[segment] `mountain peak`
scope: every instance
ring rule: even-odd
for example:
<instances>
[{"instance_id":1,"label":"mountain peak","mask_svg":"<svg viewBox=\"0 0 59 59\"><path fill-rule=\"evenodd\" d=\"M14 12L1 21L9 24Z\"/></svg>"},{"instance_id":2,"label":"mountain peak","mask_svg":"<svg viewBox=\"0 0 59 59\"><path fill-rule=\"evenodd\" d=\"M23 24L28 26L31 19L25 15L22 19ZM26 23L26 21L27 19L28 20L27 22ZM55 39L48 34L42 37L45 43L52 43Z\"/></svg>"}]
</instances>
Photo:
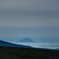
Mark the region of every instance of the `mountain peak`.
<instances>
[{"instance_id":1,"label":"mountain peak","mask_svg":"<svg viewBox=\"0 0 59 59\"><path fill-rule=\"evenodd\" d=\"M27 37L23 39L18 41L18 42L23 43L36 43L34 41Z\"/></svg>"}]
</instances>

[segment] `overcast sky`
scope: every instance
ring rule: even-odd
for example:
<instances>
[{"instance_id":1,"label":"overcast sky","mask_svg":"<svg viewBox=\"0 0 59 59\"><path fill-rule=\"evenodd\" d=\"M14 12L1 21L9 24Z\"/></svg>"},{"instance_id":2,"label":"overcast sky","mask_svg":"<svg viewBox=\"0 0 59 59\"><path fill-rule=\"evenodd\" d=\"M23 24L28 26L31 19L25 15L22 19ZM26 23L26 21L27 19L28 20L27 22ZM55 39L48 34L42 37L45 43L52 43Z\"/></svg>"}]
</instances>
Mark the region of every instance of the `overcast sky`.
<instances>
[{"instance_id":1,"label":"overcast sky","mask_svg":"<svg viewBox=\"0 0 59 59\"><path fill-rule=\"evenodd\" d=\"M0 0L0 37L30 37L28 38L33 37L59 37L59 0ZM48 41L51 42L51 40L51 39L47 39L43 40L45 39L40 40L42 39L38 40L40 39L36 40L41 43L47 43ZM53 39L54 43L56 42L56 44L59 40L59 39ZM50 45L50 47L53 46L55 45ZM12 42L12 39L11 40Z\"/></svg>"},{"instance_id":2,"label":"overcast sky","mask_svg":"<svg viewBox=\"0 0 59 59\"><path fill-rule=\"evenodd\" d=\"M15 42L23 38L28 37L36 42L38 43L36 44L26 44L29 45L43 48L47 47L48 48L59 48L59 0L0 0L0 39L3 40L13 42ZM4 38L5 37L7 38ZM14 38L11 38L12 37Z\"/></svg>"},{"instance_id":3,"label":"overcast sky","mask_svg":"<svg viewBox=\"0 0 59 59\"><path fill-rule=\"evenodd\" d=\"M4 1L1 0L0 3L0 28L3 27L16 27L14 28L19 27L17 28L24 27L33 27L31 28L36 27L59 27L59 2L58 4L59 0L2 0Z\"/></svg>"},{"instance_id":4,"label":"overcast sky","mask_svg":"<svg viewBox=\"0 0 59 59\"><path fill-rule=\"evenodd\" d=\"M59 37L59 0L0 0L0 37L39 37L54 36L55 38L55 36Z\"/></svg>"}]
</instances>

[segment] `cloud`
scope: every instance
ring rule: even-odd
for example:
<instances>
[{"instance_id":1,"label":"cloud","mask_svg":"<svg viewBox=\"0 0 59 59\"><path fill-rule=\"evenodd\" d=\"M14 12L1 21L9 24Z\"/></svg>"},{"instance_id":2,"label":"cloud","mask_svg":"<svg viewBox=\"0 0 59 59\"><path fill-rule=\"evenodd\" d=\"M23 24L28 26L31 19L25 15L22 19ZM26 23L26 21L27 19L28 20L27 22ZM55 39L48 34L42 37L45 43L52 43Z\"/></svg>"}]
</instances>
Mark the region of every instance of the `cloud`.
<instances>
[{"instance_id":1,"label":"cloud","mask_svg":"<svg viewBox=\"0 0 59 59\"><path fill-rule=\"evenodd\" d=\"M18 1L14 0L9 0L11 1L7 0L2 0L4 1L0 1L0 29L4 29L5 30L0 30L2 34L0 34L2 36L12 36L16 37L14 36L18 37L24 35L22 36L30 36L28 37L35 36L39 36L37 37L41 36L39 37L48 36L59 36L59 29L58 31L59 27L59 2L58 4L59 1L57 0L16 0ZM20 28L20 32L19 30ZM26 31L26 35L25 34Z\"/></svg>"},{"instance_id":2,"label":"cloud","mask_svg":"<svg viewBox=\"0 0 59 59\"><path fill-rule=\"evenodd\" d=\"M1 7L6 8L4 7L9 8L21 8L19 9L24 8L25 10L25 7L27 11L27 9L30 10L35 10L33 9L38 10L39 10L42 9L40 10L45 9L43 10L48 9L58 9L59 4L58 3L59 1L57 0L29 0L31 1L27 0L23 1L25 0L16 0L18 1L14 0L10 0L10 1L7 0L3 1L5 0L1 1L0 2ZM32 9L32 7L33 7L33 8Z\"/></svg>"},{"instance_id":3,"label":"cloud","mask_svg":"<svg viewBox=\"0 0 59 59\"><path fill-rule=\"evenodd\" d=\"M0 28L0 37L59 37L59 28ZM52 39L55 39L55 38L52 38ZM43 40L43 42L46 42ZM47 38L45 38L46 40ZM42 38L39 38L42 39ZM39 41L39 42L41 42ZM43 39L44 39L44 38ZM49 39L49 38L48 38ZM41 40L42 41L42 40ZM49 41L48 42L49 42Z\"/></svg>"},{"instance_id":4,"label":"cloud","mask_svg":"<svg viewBox=\"0 0 59 59\"><path fill-rule=\"evenodd\" d=\"M5 0L6 1L2 0L4 1L0 1L0 27L19 27L17 28L22 27L59 27L59 22L58 24L59 20L59 5L58 0L24 0L26 1L22 0L16 0L18 1L14 0L9 0L11 1Z\"/></svg>"},{"instance_id":5,"label":"cloud","mask_svg":"<svg viewBox=\"0 0 59 59\"><path fill-rule=\"evenodd\" d=\"M55 49L59 48L59 44L56 44L52 43L54 44L48 43L15 43L18 44L26 45L39 48L44 48Z\"/></svg>"}]
</instances>

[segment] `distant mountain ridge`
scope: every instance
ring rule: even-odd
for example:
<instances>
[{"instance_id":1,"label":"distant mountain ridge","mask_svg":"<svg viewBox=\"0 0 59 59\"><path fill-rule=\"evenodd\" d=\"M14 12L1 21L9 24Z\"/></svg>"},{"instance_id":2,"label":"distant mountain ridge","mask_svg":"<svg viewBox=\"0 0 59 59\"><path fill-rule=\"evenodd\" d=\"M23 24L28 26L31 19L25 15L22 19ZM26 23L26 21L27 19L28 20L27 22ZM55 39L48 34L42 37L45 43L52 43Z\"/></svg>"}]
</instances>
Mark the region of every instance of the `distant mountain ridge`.
<instances>
[{"instance_id":1,"label":"distant mountain ridge","mask_svg":"<svg viewBox=\"0 0 59 59\"><path fill-rule=\"evenodd\" d=\"M13 47L17 47L28 48L35 48L30 46L22 45L11 43L4 41L0 40L0 46L5 46L10 47L8 46ZM59 48L57 49L48 49L51 50L59 50ZM40 49L45 49L47 48L41 48ZM35 49L39 49L39 48L37 48Z\"/></svg>"},{"instance_id":2,"label":"distant mountain ridge","mask_svg":"<svg viewBox=\"0 0 59 59\"><path fill-rule=\"evenodd\" d=\"M0 40L0 46L7 46L14 47L18 47L29 48L33 48L30 46L20 45L11 43L4 41Z\"/></svg>"},{"instance_id":3,"label":"distant mountain ridge","mask_svg":"<svg viewBox=\"0 0 59 59\"><path fill-rule=\"evenodd\" d=\"M23 43L35 43L35 41L34 41L29 38L25 38L16 42Z\"/></svg>"}]
</instances>

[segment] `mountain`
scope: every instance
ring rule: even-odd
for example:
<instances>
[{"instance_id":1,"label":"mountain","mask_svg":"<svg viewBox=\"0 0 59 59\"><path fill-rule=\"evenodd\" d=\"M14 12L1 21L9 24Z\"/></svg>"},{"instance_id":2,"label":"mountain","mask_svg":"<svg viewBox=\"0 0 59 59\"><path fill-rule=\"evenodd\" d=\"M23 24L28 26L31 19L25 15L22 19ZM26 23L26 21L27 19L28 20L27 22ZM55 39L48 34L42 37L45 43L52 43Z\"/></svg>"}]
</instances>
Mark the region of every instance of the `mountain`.
<instances>
[{"instance_id":1,"label":"mountain","mask_svg":"<svg viewBox=\"0 0 59 59\"><path fill-rule=\"evenodd\" d=\"M18 42L23 43L35 43L35 41L34 41L29 38L25 38L23 39L18 41Z\"/></svg>"},{"instance_id":2,"label":"mountain","mask_svg":"<svg viewBox=\"0 0 59 59\"><path fill-rule=\"evenodd\" d=\"M30 46L20 45L7 42L0 40L0 46L7 46L14 47L18 47L29 48L33 48Z\"/></svg>"}]
</instances>

